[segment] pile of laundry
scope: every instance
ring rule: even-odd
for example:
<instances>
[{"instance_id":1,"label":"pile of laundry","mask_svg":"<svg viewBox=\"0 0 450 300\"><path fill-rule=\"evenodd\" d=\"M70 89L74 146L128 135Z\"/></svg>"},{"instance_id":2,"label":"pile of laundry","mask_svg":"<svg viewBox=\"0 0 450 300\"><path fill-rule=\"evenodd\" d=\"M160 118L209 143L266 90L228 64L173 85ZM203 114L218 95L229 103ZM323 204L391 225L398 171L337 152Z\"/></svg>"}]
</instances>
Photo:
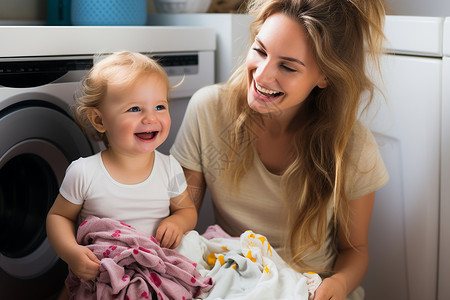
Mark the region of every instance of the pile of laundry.
<instances>
[{"instance_id":1,"label":"pile of laundry","mask_svg":"<svg viewBox=\"0 0 450 300\"><path fill-rule=\"evenodd\" d=\"M321 282L320 275L313 273L301 273L294 270L283 261L264 236L247 230L238 238L229 237L218 225L212 226L202 235L193 230L184 236L180 245L175 249L161 248L155 238L139 231L124 223L112 219L89 216L79 227L77 233L77 242L89 248L100 260L100 275L94 280L82 280L70 271L66 283L71 299L242 299L313 299L315 291Z\"/></svg>"}]
</instances>

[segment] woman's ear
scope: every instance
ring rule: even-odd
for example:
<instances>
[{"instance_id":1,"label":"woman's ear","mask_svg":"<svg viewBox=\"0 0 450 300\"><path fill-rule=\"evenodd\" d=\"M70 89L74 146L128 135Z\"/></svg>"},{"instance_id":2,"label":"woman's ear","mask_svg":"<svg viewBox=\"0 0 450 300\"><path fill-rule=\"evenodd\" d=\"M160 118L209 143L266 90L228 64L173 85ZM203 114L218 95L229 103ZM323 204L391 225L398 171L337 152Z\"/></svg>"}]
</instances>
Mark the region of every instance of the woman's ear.
<instances>
[{"instance_id":1,"label":"woman's ear","mask_svg":"<svg viewBox=\"0 0 450 300\"><path fill-rule=\"evenodd\" d=\"M106 130L104 126L101 112L96 108L92 108L88 113L88 118L93 127L100 133L102 133L106 132Z\"/></svg>"},{"instance_id":2,"label":"woman's ear","mask_svg":"<svg viewBox=\"0 0 450 300\"><path fill-rule=\"evenodd\" d=\"M328 82L325 76L321 76L323 77L317 82L317 86L322 89L327 87L328 86Z\"/></svg>"}]
</instances>

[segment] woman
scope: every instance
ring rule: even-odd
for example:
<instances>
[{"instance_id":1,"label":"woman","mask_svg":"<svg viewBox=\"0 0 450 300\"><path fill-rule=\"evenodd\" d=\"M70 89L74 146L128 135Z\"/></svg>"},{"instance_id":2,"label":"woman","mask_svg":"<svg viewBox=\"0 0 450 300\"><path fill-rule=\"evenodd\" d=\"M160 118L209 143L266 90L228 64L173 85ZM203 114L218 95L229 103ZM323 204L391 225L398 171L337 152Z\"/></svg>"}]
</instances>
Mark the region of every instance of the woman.
<instances>
[{"instance_id":1,"label":"woman","mask_svg":"<svg viewBox=\"0 0 450 300\"><path fill-rule=\"evenodd\" d=\"M171 152L184 168L191 194L199 210L206 187L211 191L217 223L231 235L238 235L248 229L266 236L273 246L290 265L298 270L319 272L324 279L314 299L362 299L365 293L359 286L366 272L368 264L368 232L375 192L388 181L388 176L372 135L357 119L363 93L369 94L369 103L375 87L365 73L367 52L377 65L382 50L384 10L381 0L251 0L248 12L256 18L250 29L253 42L244 64L233 75L226 84L207 87L197 92L191 100L183 124Z\"/></svg>"}]
</instances>

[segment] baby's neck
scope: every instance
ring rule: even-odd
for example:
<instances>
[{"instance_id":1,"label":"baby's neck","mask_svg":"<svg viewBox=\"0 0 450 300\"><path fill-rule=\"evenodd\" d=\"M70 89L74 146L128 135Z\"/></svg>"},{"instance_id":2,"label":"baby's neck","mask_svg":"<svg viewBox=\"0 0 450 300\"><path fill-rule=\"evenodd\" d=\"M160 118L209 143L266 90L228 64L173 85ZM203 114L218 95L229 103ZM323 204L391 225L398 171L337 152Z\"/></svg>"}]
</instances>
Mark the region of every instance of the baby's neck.
<instances>
[{"instance_id":1,"label":"baby's neck","mask_svg":"<svg viewBox=\"0 0 450 300\"><path fill-rule=\"evenodd\" d=\"M145 181L150 175L153 168L155 157L155 151L146 154L135 156L123 155L110 149L108 149L102 152L102 161L107 171L111 177L119 183L131 185Z\"/></svg>"}]
</instances>

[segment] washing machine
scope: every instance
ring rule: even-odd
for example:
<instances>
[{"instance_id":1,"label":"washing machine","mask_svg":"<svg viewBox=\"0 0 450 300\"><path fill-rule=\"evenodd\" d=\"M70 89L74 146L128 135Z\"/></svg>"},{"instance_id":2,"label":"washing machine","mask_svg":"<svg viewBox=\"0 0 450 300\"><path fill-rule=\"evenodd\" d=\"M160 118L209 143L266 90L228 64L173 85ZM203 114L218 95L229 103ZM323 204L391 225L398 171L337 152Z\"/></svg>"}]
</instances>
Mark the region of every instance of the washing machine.
<instances>
[{"instance_id":1,"label":"washing machine","mask_svg":"<svg viewBox=\"0 0 450 300\"><path fill-rule=\"evenodd\" d=\"M80 82L94 62L95 54L104 54L121 50L137 51L157 58L165 68L172 84L183 82L171 95L170 110L172 121L171 135L160 150L167 154L183 117L185 109L191 95L202 86L214 83L214 62L215 36L213 30L201 28L138 27L12 27L2 26L0 32L0 152L0 299L53 299L61 289L67 273L67 265L60 260L47 241L45 223L47 213L57 195L66 169L70 162L82 156L89 156L102 149L102 145L85 134L73 119L73 96Z\"/></svg>"},{"instance_id":2,"label":"washing machine","mask_svg":"<svg viewBox=\"0 0 450 300\"><path fill-rule=\"evenodd\" d=\"M89 140L71 117L70 110L71 99L78 82L92 63L92 58L60 58L50 57L30 59L0 58L0 213L0 261L1 271L0 279L1 289L9 289L15 284L19 284L14 288L19 295L10 295L21 298L20 294L29 292L26 279L31 280L38 293L47 293L48 284L37 280L43 273L66 272L67 268L58 262L58 258L47 241L45 223L46 215L56 196L66 168L70 162L81 156L88 156L99 150L99 145ZM55 281L49 280L52 284L61 285L63 276L59 276ZM24 280L18 281L11 278L19 278ZM43 283L43 290L38 286Z\"/></svg>"}]
</instances>

